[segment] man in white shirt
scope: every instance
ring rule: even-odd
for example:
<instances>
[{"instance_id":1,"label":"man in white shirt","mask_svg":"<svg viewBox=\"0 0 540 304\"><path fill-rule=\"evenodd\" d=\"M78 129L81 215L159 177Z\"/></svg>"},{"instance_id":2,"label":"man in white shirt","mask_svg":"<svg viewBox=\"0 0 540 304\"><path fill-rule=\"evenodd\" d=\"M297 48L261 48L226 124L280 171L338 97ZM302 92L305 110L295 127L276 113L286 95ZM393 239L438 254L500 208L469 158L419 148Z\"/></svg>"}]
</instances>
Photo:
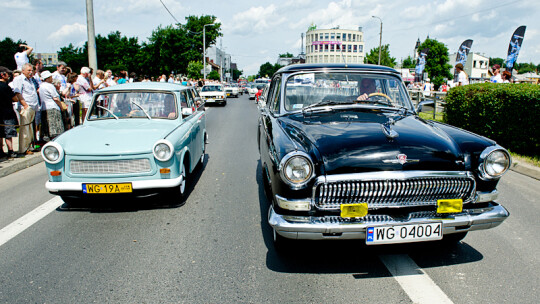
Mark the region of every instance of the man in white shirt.
<instances>
[{"instance_id":1,"label":"man in white shirt","mask_svg":"<svg viewBox=\"0 0 540 304\"><path fill-rule=\"evenodd\" d=\"M499 64L495 64L492 68L493 74L494 74L490 79L491 82L494 83L503 83L503 81L500 72L500 66Z\"/></svg>"},{"instance_id":2,"label":"man in white shirt","mask_svg":"<svg viewBox=\"0 0 540 304\"><path fill-rule=\"evenodd\" d=\"M33 48L29 46L24 44L20 44L17 50L17 52L14 56L15 61L17 66L17 70L22 70L24 64L29 63L29 59L28 57L31 53L33 49Z\"/></svg>"},{"instance_id":3,"label":"man in white shirt","mask_svg":"<svg viewBox=\"0 0 540 304\"><path fill-rule=\"evenodd\" d=\"M429 78L426 78L426 82L423 87L423 95L426 96L431 96L431 92L433 89L432 85Z\"/></svg>"},{"instance_id":4,"label":"man in white shirt","mask_svg":"<svg viewBox=\"0 0 540 304\"><path fill-rule=\"evenodd\" d=\"M27 104L20 112L21 120L20 124L22 125L26 123L26 119L29 122L33 120L33 129L25 127L21 127L19 133L19 153L34 154L29 149L31 142L36 138L35 136L36 126L40 124L40 108L37 91L32 81L33 67L31 64L27 63L23 65L22 74L16 77L13 82L13 90L16 94L20 102L23 106ZM25 117L25 119L21 118Z\"/></svg>"},{"instance_id":5,"label":"man in white shirt","mask_svg":"<svg viewBox=\"0 0 540 304\"><path fill-rule=\"evenodd\" d=\"M51 74L54 80L59 80L61 84L60 92L61 91L62 92L66 89L67 85L67 79L65 73L66 75L67 69L67 65L65 62L59 61L57 65L57 71Z\"/></svg>"},{"instance_id":6,"label":"man in white shirt","mask_svg":"<svg viewBox=\"0 0 540 304\"><path fill-rule=\"evenodd\" d=\"M76 82L79 86L79 98L81 102L82 110L82 121L84 122L85 117L88 109L90 105L92 97L92 89L87 79L90 77L90 69L87 67L82 67L77 79Z\"/></svg>"},{"instance_id":7,"label":"man in white shirt","mask_svg":"<svg viewBox=\"0 0 540 304\"><path fill-rule=\"evenodd\" d=\"M467 75L463 70L463 64L459 63L455 65L455 69L456 69L458 73L458 77L457 86L469 85L469 80Z\"/></svg>"}]
</instances>

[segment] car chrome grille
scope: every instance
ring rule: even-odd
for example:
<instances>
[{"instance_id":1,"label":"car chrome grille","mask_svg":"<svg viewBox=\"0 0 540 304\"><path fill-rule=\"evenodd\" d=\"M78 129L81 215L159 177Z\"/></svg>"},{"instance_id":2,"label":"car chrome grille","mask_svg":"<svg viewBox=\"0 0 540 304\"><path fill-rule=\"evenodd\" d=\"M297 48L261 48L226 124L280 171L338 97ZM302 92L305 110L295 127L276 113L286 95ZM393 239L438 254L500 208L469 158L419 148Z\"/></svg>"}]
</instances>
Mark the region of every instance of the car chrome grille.
<instances>
[{"instance_id":1,"label":"car chrome grille","mask_svg":"<svg viewBox=\"0 0 540 304\"><path fill-rule=\"evenodd\" d=\"M146 173L151 171L150 161L145 158L143 159L112 160L102 161L72 160L70 163L70 172L73 174L118 174L141 173Z\"/></svg>"},{"instance_id":2,"label":"car chrome grille","mask_svg":"<svg viewBox=\"0 0 540 304\"><path fill-rule=\"evenodd\" d=\"M316 208L324 210L339 210L341 204L362 203L367 203L370 209L404 207L437 205L437 199L462 199L465 204L473 200L476 188L474 178L468 175L444 176L416 176L412 175L405 178L392 178L359 180L334 180L316 183L314 187L314 200ZM356 175L361 178L361 174Z\"/></svg>"}]
</instances>

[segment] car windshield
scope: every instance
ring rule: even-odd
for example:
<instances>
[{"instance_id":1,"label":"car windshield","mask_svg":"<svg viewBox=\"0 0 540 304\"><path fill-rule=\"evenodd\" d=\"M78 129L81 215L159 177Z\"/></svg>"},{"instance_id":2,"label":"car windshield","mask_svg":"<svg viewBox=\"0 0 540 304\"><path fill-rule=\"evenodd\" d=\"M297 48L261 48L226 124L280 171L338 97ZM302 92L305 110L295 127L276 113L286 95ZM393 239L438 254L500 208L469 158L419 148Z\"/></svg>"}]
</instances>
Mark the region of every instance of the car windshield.
<instances>
[{"instance_id":1,"label":"car windshield","mask_svg":"<svg viewBox=\"0 0 540 304\"><path fill-rule=\"evenodd\" d=\"M285 101L284 106L286 111L295 111L310 107L344 104L354 104L385 107L392 108L406 108L412 110L408 94L399 78L391 75L344 72L329 72L324 73L310 73L296 74L287 79L285 90Z\"/></svg>"},{"instance_id":2,"label":"car windshield","mask_svg":"<svg viewBox=\"0 0 540 304\"><path fill-rule=\"evenodd\" d=\"M203 86L203 87L201 91L204 92L221 91L223 90L222 86L216 85L211 85L209 86Z\"/></svg>"},{"instance_id":3,"label":"car windshield","mask_svg":"<svg viewBox=\"0 0 540 304\"><path fill-rule=\"evenodd\" d=\"M171 93L159 92L148 92L132 91L130 92L105 92L97 95L90 110L89 120L107 119L152 118L175 119L177 115L175 96Z\"/></svg>"}]
</instances>

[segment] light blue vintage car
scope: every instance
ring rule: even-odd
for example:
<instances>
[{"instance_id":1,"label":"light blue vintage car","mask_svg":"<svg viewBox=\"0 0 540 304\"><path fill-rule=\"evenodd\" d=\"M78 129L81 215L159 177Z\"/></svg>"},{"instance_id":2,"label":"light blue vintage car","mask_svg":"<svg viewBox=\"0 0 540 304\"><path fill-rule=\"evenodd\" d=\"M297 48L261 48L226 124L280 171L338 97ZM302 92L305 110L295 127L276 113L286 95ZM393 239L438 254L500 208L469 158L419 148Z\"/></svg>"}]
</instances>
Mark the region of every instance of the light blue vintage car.
<instances>
[{"instance_id":1,"label":"light blue vintage car","mask_svg":"<svg viewBox=\"0 0 540 304\"><path fill-rule=\"evenodd\" d=\"M66 132L44 146L41 153L46 163L49 179L45 184L50 193L59 195L67 202L73 202L73 198L89 197L98 198L104 195L126 195L143 196L159 193L170 195L175 201L182 202L185 191L186 177L205 159L206 125L206 116L200 97L194 88L176 84L148 82L118 85L103 89L95 94L84 123Z\"/></svg>"}]
</instances>

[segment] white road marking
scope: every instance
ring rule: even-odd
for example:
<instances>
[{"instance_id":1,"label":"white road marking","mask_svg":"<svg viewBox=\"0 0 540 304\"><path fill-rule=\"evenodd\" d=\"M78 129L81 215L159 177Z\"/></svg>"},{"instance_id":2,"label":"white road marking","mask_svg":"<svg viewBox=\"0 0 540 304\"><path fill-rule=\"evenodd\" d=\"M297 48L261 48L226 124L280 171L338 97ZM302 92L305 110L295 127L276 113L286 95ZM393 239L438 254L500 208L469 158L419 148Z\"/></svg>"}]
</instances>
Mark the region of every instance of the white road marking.
<instances>
[{"instance_id":1,"label":"white road marking","mask_svg":"<svg viewBox=\"0 0 540 304\"><path fill-rule=\"evenodd\" d=\"M453 303L448 297L418 265L407 255L401 254L403 255L382 255L379 257L384 264L410 298L413 303L421 304L426 303L445 303L449 304Z\"/></svg>"},{"instance_id":2,"label":"white road marking","mask_svg":"<svg viewBox=\"0 0 540 304\"><path fill-rule=\"evenodd\" d=\"M7 226L0 230L0 246L1 246L37 222L56 209L64 203L60 197L56 196L15 221Z\"/></svg>"}]
</instances>

